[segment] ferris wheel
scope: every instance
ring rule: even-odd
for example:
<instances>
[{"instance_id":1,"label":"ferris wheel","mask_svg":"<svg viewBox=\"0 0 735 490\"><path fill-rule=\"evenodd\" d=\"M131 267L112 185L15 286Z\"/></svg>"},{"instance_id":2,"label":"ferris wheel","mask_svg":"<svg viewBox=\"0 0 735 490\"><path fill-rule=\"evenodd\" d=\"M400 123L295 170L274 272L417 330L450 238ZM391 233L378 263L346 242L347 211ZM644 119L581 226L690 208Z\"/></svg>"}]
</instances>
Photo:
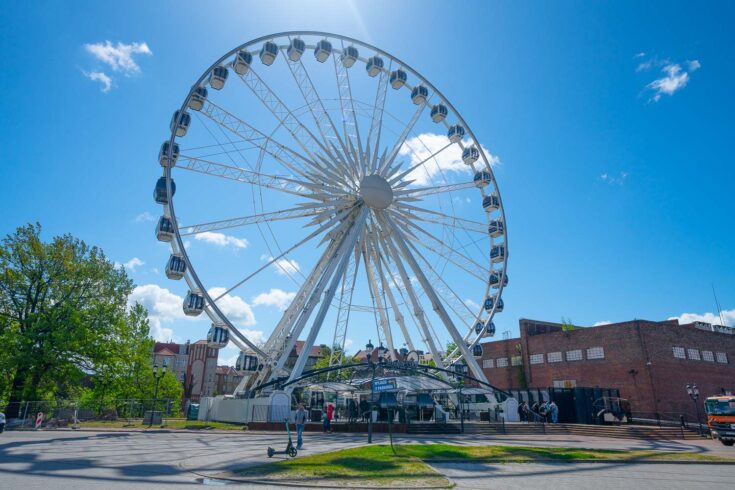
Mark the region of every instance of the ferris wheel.
<instances>
[{"instance_id":1,"label":"ferris wheel","mask_svg":"<svg viewBox=\"0 0 735 490\"><path fill-rule=\"evenodd\" d=\"M401 60L374 46L345 36L319 32L286 32L258 38L234 48L211 65L197 80L170 121L171 136L162 144L158 158L163 174L155 185L154 198L164 209L156 228L157 239L170 244L172 252L166 266L167 278L186 281L189 289L182 307L187 316L207 315L213 321L207 339L210 347L221 348L232 342L241 350L236 369L249 374L251 387L287 375L291 381L304 372L313 346L319 340L333 347L329 365L340 364L350 334L379 340L387 359L407 358L408 353L429 355L439 368L465 362L474 378L487 382L477 359L483 355L480 340L495 333L494 315L502 311L508 252L504 210L493 172L493 160L454 107L430 82ZM232 306L246 297L254 304L278 304L279 313L269 332L257 340L248 328L255 320ZM231 244L238 249L225 260L216 260L203 243ZM457 347L445 350L448 340Z\"/></svg>"}]
</instances>

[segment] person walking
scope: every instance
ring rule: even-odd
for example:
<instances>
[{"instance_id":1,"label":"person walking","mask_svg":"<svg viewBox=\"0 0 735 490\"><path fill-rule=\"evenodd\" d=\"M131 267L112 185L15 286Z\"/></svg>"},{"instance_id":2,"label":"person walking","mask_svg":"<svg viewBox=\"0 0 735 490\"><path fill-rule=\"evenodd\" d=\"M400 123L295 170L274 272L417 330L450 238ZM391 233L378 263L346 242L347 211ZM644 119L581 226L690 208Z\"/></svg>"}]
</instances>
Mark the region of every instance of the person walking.
<instances>
[{"instance_id":1,"label":"person walking","mask_svg":"<svg viewBox=\"0 0 735 490\"><path fill-rule=\"evenodd\" d=\"M334 417L334 405L330 402L327 407L327 428L328 432L332 432L331 423Z\"/></svg>"},{"instance_id":2,"label":"person walking","mask_svg":"<svg viewBox=\"0 0 735 490\"><path fill-rule=\"evenodd\" d=\"M519 421L523 422L525 421L524 404L526 402L522 402L518 405L517 410L517 412L519 417Z\"/></svg>"},{"instance_id":3,"label":"person walking","mask_svg":"<svg viewBox=\"0 0 735 490\"><path fill-rule=\"evenodd\" d=\"M552 400L549 406L549 411L551 415L551 420L553 424L557 424L558 420L558 407L553 400Z\"/></svg>"},{"instance_id":4,"label":"person walking","mask_svg":"<svg viewBox=\"0 0 735 490\"><path fill-rule=\"evenodd\" d=\"M294 419L296 427L297 433L297 450L301 450L303 443L303 433L305 425L307 418L307 413L304 407L303 403L299 403L296 410Z\"/></svg>"}]
</instances>

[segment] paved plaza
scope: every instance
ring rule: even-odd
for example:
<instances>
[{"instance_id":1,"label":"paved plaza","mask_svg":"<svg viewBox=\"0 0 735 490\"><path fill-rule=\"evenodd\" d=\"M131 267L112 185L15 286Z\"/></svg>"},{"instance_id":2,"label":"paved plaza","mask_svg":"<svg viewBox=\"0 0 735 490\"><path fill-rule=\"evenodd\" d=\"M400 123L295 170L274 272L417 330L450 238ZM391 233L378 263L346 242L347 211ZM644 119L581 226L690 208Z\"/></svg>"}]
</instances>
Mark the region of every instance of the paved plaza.
<instances>
[{"instance_id":1,"label":"paved plaza","mask_svg":"<svg viewBox=\"0 0 735 490\"><path fill-rule=\"evenodd\" d=\"M151 432L31 431L25 432L7 432L0 436L0 488L46 489L53 488L83 490L103 487L110 490L129 488L180 488L184 486L225 484L222 480L233 476L231 470L269 461L265 453L268 445L280 449L285 445L285 435L278 433L242 433L220 432L195 433ZM730 488L735 476L735 465L663 464L543 464L441 464L432 465L456 483L458 488L589 488L594 481L594 488L693 488L700 485L712 488ZM492 444L580 447L600 449L636 449L697 452L703 454L733 456L733 450L713 441L642 441L575 436L515 437L473 436L400 436L395 441L424 443L439 442L479 445ZM306 434L304 455L366 444L365 434L335 434ZM266 486L227 482L240 488L269 488ZM376 443L387 442L387 435L375 435Z\"/></svg>"}]
</instances>

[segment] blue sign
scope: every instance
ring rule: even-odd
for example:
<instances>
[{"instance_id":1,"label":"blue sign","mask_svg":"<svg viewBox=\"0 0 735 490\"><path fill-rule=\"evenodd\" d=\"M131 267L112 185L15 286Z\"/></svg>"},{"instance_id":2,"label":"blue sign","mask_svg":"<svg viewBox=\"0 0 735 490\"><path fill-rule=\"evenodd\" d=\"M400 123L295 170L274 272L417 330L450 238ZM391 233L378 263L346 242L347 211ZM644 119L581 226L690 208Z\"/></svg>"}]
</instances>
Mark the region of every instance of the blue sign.
<instances>
[{"instance_id":1,"label":"blue sign","mask_svg":"<svg viewBox=\"0 0 735 490\"><path fill-rule=\"evenodd\" d=\"M385 379L379 379L373 381L373 392L382 392L396 390L397 388L397 380L394 378L389 378Z\"/></svg>"}]
</instances>

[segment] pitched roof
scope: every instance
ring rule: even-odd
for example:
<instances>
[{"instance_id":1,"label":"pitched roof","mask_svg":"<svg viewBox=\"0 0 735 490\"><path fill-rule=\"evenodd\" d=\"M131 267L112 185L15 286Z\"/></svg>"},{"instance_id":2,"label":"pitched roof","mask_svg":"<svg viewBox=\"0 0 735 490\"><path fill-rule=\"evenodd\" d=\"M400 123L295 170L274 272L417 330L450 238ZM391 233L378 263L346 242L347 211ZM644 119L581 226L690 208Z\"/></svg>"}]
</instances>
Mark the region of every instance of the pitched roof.
<instances>
[{"instance_id":1,"label":"pitched roof","mask_svg":"<svg viewBox=\"0 0 735 490\"><path fill-rule=\"evenodd\" d=\"M179 353L180 344L172 342L165 343L163 342L156 342L154 345L154 353L158 353L163 350L166 349L170 350L173 353Z\"/></svg>"},{"instance_id":2,"label":"pitched roof","mask_svg":"<svg viewBox=\"0 0 735 490\"><path fill-rule=\"evenodd\" d=\"M164 348L156 352L155 353L155 354L163 356L174 356L177 354L166 347L164 347Z\"/></svg>"},{"instance_id":3,"label":"pitched roof","mask_svg":"<svg viewBox=\"0 0 735 490\"><path fill-rule=\"evenodd\" d=\"M324 357L322 351L323 346L319 345L320 346L312 346L311 350L308 357ZM305 343L305 341L298 340L295 345L292 351L291 355L299 356L301 352Z\"/></svg>"}]
</instances>

